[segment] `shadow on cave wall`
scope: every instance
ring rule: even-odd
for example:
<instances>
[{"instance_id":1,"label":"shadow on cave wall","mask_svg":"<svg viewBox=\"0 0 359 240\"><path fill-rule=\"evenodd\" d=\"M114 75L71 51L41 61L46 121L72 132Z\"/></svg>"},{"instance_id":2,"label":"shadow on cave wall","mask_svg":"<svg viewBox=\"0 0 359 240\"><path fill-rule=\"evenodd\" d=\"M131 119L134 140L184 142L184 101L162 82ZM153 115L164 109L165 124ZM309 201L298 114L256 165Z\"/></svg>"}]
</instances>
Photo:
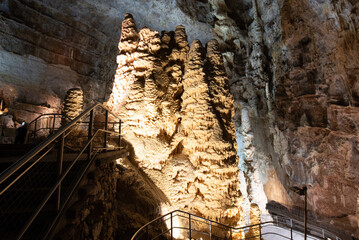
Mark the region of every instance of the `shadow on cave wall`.
<instances>
[{"instance_id":1,"label":"shadow on cave wall","mask_svg":"<svg viewBox=\"0 0 359 240\"><path fill-rule=\"evenodd\" d=\"M119 212L118 215L118 219L119 227L117 233L117 239L130 239L138 229L150 221L160 216L161 214L160 207L161 203L170 202L164 194L138 165L135 160L135 154L133 146L129 142L124 139L121 139L121 145L127 148L129 154L128 158L124 160L123 165L119 165L119 178L117 184L117 199ZM159 224L164 226L163 222Z\"/></svg>"}]
</instances>

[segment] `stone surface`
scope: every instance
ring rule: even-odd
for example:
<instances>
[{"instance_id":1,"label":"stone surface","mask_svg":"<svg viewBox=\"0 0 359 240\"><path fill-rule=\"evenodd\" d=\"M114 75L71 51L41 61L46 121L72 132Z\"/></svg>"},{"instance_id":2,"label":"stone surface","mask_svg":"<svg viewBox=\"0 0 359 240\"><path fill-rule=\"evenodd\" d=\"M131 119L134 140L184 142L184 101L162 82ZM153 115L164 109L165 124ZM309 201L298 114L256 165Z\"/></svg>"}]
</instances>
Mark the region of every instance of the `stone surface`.
<instances>
[{"instance_id":1,"label":"stone surface","mask_svg":"<svg viewBox=\"0 0 359 240\"><path fill-rule=\"evenodd\" d=\"M290 186L308 185L309 212L320 222L332 229L345 229L348 235L358 234L357 205L358 188L357 173L356 146L357 136L356 132L357 104L356 96L358 59L358 23L358 2L345 0L335 1L211 1L213 12L217 18L213 31L223 49L228 49L224 54L226 70L230 77L231 89L235 99L239 147L240 165L246 180L248 195L244 194L255 201L262 211L267 201L275 201L290 207L295 206L301 208L303 201L289 190ZM262 186L266 195L257 192Z\"/></svg>"},{"instance_id":2,"label":"stone surface","mask_svg":"<svg viewBox=\"0 0 359 240\"><path fill-rule=\"evenodd\" d=\"M124 122L123 133L128 146L134 150L131 158L145 173L162 193L167 201L162 202L162 213L172 210L181 209L234 226L241 224L241 197L237 182L238 174L234 124L232 120L234 113L233 103L217 42L213 39L205 50L199 40L194 40L189 48L184 27L178 26L173 34L164 33L160 39L158 33L145 28L137 32L132 16L128 15L124 20L121 40L119 44L118 67L114 82L114 89L107 104L115 113L119 113Z\"/></svg>"},{"instance_id":3,"label":"stone surface","mask_svg":"<svg viewBox=\"0 0 359 240\"><path fill-rule=\"evenodd\" d=\"M212 62L219 58L213 52L213 43L209 42L205 51L209 56L195 60L194 66L201 66L196 71L197 75L205 74L205 84L198 82L198 86L203 86L211 101L202 105L217 105L213 110L216 118L214 125L219 125L226 141L232 141L224 135L233 136L228 120L233 112L226 112L229 97L222 91L229 88L222 81L226 72L234 103L240 191L245 223L250 223L251 206L257 206L263 214L268 202L273 201L289 207L300 207L304 202L288 189L294 185L308 185L309 209L316 221L331 222L328 228L339 228L358 237L358 189L357 126L359 97L358 68L358 2L351 0L307 0L269 1L247 0L207 0L100 1L7 0L0 4L0 99L4 100L10 119L5 120L15 126L20 122L32 120L41 113L60 112L61 102L69 88L80 87L84 90L85 105L94 100L107 100L114 110L124 112L124 120L133 136L152 143L146 145L142 140L135 143L137 160L144 169L154 169L147 173L160 186L165 180L155 173L166 168L168 156L175 156L171 161L178 161L171 168L174 177L168 184L184 189L175 179L193 175L195 171L184 155L175 154L194 150L189 144L176 142L174 136L187 129L191 122L182 115L182 102L191 98L181 98L190 85L183 85L185 74L191 82L191 76L187 69L189 47L184 28L190 42L197 37L204 43L214 36L218 43L218 51L222 53L224 68ZM126 12L132 13L142 30L137 31L130 19L122 25L122 32L132 33L121 39L121 21ZM191 184L188 191L205 188L199 184ZM123 52L116 59L118 41ZM199 164L195 157L189 162ZM126 102L126 110L120 107ZM218 82L214 88L212 82ZM135 117L139 111L141 117Z\"/></svg>"},{"instance_id":4,"label":"stone surface","mask_svg":"<svg viewBox=\"0 0 359 240\"><path fill-rule=\"evenodd\" d=\"M62 118L62 125L66 124L77 117L83 110L83 91L78 88L74 88L67 91L64 101L64 105L62 110L62 114L65 118Z\"/></svg>"}]
</instances>

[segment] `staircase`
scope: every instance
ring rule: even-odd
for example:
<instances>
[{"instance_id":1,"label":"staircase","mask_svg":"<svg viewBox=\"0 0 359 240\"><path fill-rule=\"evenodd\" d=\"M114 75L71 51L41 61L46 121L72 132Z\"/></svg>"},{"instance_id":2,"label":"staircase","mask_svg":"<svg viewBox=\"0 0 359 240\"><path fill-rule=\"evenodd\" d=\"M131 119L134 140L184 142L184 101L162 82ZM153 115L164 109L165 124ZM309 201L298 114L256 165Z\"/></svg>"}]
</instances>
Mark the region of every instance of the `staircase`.
<instances>
[{"instance_id":1,"label":"staircase","mask_svg":"<svg viewBox=\"0 0 359 240\"><path fill-rule=\"evenodd\" d=\"M109 122L109 110L98 103L92 106L66 125L58 129L51 129L53 134L37 145L32 144L0 145L0 239L8 240L23 239L49 239L58 222L68 206L75 191L88 170L93 164L95 159L100 160L102 155L108 155L109 151L120 152L120 128L121 122L115 115L111 116L117 122ZM94 123L95 114L105 115L105 123ZM111 134L115 136L114 140L110 139ZM107 146L112 141L112 147ZM74 132L83 134L77 134L73 137Z\"/></svg>"}]
</instances>

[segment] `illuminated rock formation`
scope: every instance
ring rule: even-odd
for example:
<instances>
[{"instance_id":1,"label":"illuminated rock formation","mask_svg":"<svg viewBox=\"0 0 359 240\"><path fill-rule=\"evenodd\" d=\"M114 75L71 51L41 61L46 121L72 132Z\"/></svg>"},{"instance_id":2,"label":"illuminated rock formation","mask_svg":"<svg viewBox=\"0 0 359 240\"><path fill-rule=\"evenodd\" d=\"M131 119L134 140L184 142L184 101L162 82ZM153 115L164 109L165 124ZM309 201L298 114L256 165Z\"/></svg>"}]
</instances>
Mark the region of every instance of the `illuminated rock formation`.
<instances>
[{"instance_id":1,"label":"illuminated rock formation","mask_svg":"<svg viewBox=\"0 0 359 240\"><path fill-rule=\"evenodd\" d=\"M78 116L83 110L83 92L81 89L77 88L73 88L73 89L68 90L64 100L64 106L62 112L64 116L62 120L62 125L64 125Z\"/></svg>"},{"instance_id":2,"label":"illuminated rock formation","mask_svg":"<svg viewBox=\"0 0 359 240\"><path fill-rule=\"evenodd\" d=\"M166 212L172 209L183 209L237 227L242 220L241 209L241 194L239 190L236 146L234 125L232 119L234 115L233 101L228 89L228 82L216 41L210 41L206 59L205 50L199 41L195 40L189 49L184 27L179 26L174 33L164 33L160 41L157 33L145 28L136 33L132 18L128 15L124 21L123 27L131 29L124 29L119 46L119 63L114 83L114 90L107 105L120 114L124 122L124 138L133 147L133 156L131 160L137 163L169 201L163 203L162 211ZM120 98L125 103L119 108L114 102L119 102L116 94L120 91L118 86L126 86L126 90Z\"/></svg>"},{"instance_id":3,"label":"illuminated rock formation","mask_svg":"<svg viewBox=\"0 0 359 240\"><path fill-rule=\"evenodd\" d=\"M187 70L189 48L184 25L190 41L199 38L203 44L213 37L217 40L225 69L216 63L220 59L213 49L215 42L208 42L206 58L202 59L204 79L208 89L208 103L215 116L216 131L222 131L223 142L227 144L234 137L229 115L226 88L222 77L225 71L234 100L236 136L239 160L239 180L246 223L250 223L251 206L256 205L263 214L268 202L276 202L291 208L302 208L303 200L288 189L294 185L307 185L311 222L319 221L329 229L337 227L359 237L358 216L358 178L357 120L359 115L358 46L358 1L350 0L286 0L261 1L257 0L150 0L146 1L128 0L115 1L67 0L8 0L0 4L1 17L0 32L0 97L5 100L12 127L25 120L29 122L42 113L59 112L67 89L81 87L84 92L84 101L86 106L93 101L107 101L115 112L121 113L126 126L123 130L135 150L136 162L146 170L146 174L167 192L173 202L189 203L183 181L193 182L196 169L189 163L199 164L198 160L188 158L184 153L196 150L183 142L184 124L190 123L183 114L184 76ZM121 37L121 22L125 12L131 12L141 27L149 26L138 33L130 14L123 23ZM158 171L173 171L173 179L169 180ZM148 29L165 30L161 35ZM112 79L117 69L115 80L112 85ZM118 43L122 51L118 56Z\"/></svg>"}]
</instances>

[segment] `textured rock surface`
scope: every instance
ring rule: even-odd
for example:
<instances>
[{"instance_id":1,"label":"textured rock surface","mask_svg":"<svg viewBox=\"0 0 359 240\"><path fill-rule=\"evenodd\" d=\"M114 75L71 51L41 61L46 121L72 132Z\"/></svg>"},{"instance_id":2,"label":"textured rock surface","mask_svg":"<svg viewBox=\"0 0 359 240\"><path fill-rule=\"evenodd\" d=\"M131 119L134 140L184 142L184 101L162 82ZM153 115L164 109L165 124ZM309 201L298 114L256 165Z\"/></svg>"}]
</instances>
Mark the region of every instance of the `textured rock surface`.
<instances>
[{"instance_id":1,"label":"textured rock surface","mask_svg":"<svg viewBox=\"0 0 359 240\"><path fill-rule=\"evenodd\" d=\"M213 12L217 19L213 30L222 48L228 51L224 53L227 73L230 75L231 89L235 99L239 146L240 166L243 172L248 191L242 193L262 208L267 201L275 201L287 206L303 207L303 201L289 190L289 186L308 185L309 211L321 222L332 223L327 228L335 227L347 230L348 235L358 233L357 203L358 189L358 171L356 119L357 115L357 96L356 92L358 63L358 3L354 1L303 1L211 1ZM262 188L266 196L257 193Z\"/></svg>"},{"instance_id":2,"label":"textured rock surface","mask_svg":"<svg viewBox=\"0 0 359 240\"><path fill-rule=\"evenodd\" d=\"M58 226L54 239L89 239L93 240L106 239L118 239L117 235L119 230L119 217L118 194L117 190L118 184L121 184L118 171L115 165L115 160L113 156L102 158L96 162L96 166L91 168L91 171L88 172L77 191L65 215Z\"/></svg>"},{"instance_id":3,"label":"textured rock surface","mask_svg":"<svg viewBox=\"0 0 359 240\"><path fill-rule=\"evenodd\" d=\"M62 112L65 118L62 119L63 123L62 124L64 125L78 116L83 110L83 91L78 88L74 88L67 91L64 101L64 104Z\"/></svg>"},{"instance_id":4,"label":"textured rock surface","mask_svg":"<svg viewBox=\"0 0 359 240\"><path fill-rule=\"evenodd\" d=\"M232 120L234 113L233 103L217 42L213 40L208 45L207 49L203 48L199 40L194 40L189 48L184 27L179 26L174 33L164 33L161 38L157 32L144 28L137 33L132 16L128 15L124 21L121 39L119 45L118 68L114 83L114 90L107 104L115 112L119 113L124 122L123 131L124 137L133 150L132 161L136 162L162 193L167 201L162 201L163 214L170 210L181 209L237 227L242 222L241 205L242 198L239 190L237 160L234 124Z\"/></svg>"},{"instance_id":5,"label":"textured rock surface","mask_svg":"<svg viewBox=\"0 0 359 240\"><path fill-rule=\"evenodd\" d=\"M103 98L112 91L111 79L116 70L117 45L120 38L121 21L125 12L131 12L140 24L159 31L169 31L181 24L185 26L190 39L199 38L203 43L211 38L209 27L218 41L234 99L239 161L239 178L242 206L246 215L258 211L250 206L257 206L263 214L267 201L275 201L287 206L302 206L304 201L289 191L289 185L309 185L309 210L318 220L331 222L331 226L346 229L348 233L358 234L359 197L357 144L358 92L358 2L353 0L287 1L228 0L124 1L99 1L8 0L0 3L0 99L4 100L9 112L5 119L9 125L34 118L40 113L60 111L61 101L69 88L80 87L84 90L86 103ZM145 169L166 169L169 155L178 166L171 167L174 176L187 176L195 171L186 157L176 153L193 150L190 146L185 150L180 137L185 131L186 120L181 108L185 89L190 90L189 85L185 86L183 76L187 73L189 83L192 77L187 71L189 47L183 27L177 27L175 32L165 32L161 35L146 28L137 33L129 19L123 26L123 32L130 31L119 43L123 51L117 58L118 65L114 90L115 97L110 97L109 104L126 115L127 134L133 130L133 139L141 138L152 143L136 142L136 148L141 148L137 161L142 162ZM198 75L205 73L205 80L211 102L202 104L212 106L218 122L212 124L221 126L224 142L230 141L230 126L225 122L232 113L226 113L220 102L227 100L221 80L224 70L216 64L212 66L217 57L211 58L213 50L210 42L206 50L208 57L194 61ZM167 183L179 189L185 188L174 180ZM147 173L154 180L158 170ZM125 112L119 106L127 101ZM159 177L157 184L167 182ZM191 163L198 164L198 159L191 159ZM217 82L217 87L211 87L212 82ZM133 117L139 111L141 117ZM158 149L152 153L149 148Z\"/></svg>"},{"instance_id":6,"label":"textured rock surface","mask_svg":"<svg viewBox=\"0 0 359 240\"><path fill-rule=\"evenodd\" d=\"M108 0L102 1L83 0L79 1L45 0L7 0L0 3L0 87L3 91L0 95L5 101L15 121L31 121L40 113L61 112L61 103L68 89L78 87L84 90L85 105L94 100L103 101L111 87L111 81L116 69L116 51L121 32L121 21L126 12L131 12L135 14L141 26L148 26L159 31L174 29L178 24L186 25L191 39L196 38L206 41L211 37L210 26L204 23L193 20L176 7L176 0L134 1L130 0L112 1Z\"/></svg>"},{"instance_id":7,"label":"textured rock surface","mask_svg":"<svg viewBox=\"0 0 359 240\"><path fill-rule=\"evenodd\" d=\"M106 81L111 78L110 66L114 66L114 58L111 62L111 55L107 54L110 49L107 45L110 38L84 21L80 21L51 6L40 1L29 1L10 0L1 3L0 8L1 12L0 37L0 85L3 97L9 109L9 113L13 114L16 121L32 121L39 113L60 112L61 102L69 88L80 87L86 91L85 98L86 102L100 99L104 97Z\"/></svg>"}]
</instances>

